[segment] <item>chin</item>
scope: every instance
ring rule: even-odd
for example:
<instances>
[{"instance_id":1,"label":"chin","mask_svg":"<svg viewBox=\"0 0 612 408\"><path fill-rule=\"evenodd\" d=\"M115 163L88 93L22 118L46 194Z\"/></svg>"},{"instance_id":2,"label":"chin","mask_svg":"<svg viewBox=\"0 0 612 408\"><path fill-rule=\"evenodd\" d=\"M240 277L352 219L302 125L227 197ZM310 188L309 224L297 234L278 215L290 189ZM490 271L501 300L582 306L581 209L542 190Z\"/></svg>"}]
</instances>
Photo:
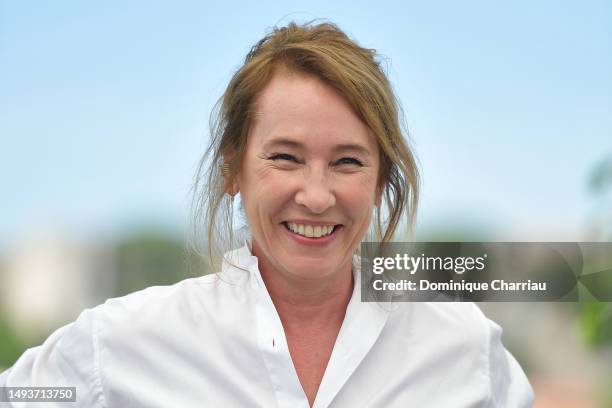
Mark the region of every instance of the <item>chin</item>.
<instances>
[{"instance_id":1,"label":"chin","mask_svg":"<svg viewBox=\"0 0 612 408\"><path fill-rule=\"evenodd\" d=\"M314 278L318 278L330 275L334 272L330 268L322 266L324 265L323 261L319 260L313 260L309 261L305 261L297 263L293 262L287 264L287 269L292 275L306 279Z\"/></svg>"}]
</instances>

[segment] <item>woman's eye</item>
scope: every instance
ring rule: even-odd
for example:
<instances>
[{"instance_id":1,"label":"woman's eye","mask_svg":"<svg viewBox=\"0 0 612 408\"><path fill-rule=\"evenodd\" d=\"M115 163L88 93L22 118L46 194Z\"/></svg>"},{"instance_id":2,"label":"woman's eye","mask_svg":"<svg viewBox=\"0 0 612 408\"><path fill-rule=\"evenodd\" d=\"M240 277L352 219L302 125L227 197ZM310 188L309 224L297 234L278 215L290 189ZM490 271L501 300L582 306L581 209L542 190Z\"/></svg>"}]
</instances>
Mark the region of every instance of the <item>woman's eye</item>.
<instances>
[{"instance_id":1,"label":"woman's eye","mask_svg":"<svg viewBox=\"0 0 612 408\"><path fill-rule=\"evenodd\" d=\"M353 164L361 167L363 165L361 161L355 158L347 157L343 158L342 158L337 161L337 164Z\"/></svg>"},{"instance_id":2,"label":"woman's eye","mask_svg":"<svg viewBox=\"0 0 612 408\"><path fill-rule=\"evenodd\" d=\"M279 153L281 154L275 154L269 157L270 160L275 160L273 161L279 160L292 161L297 162L297 159L293 156L289 154Z\"/></svg>"}]
</instances>

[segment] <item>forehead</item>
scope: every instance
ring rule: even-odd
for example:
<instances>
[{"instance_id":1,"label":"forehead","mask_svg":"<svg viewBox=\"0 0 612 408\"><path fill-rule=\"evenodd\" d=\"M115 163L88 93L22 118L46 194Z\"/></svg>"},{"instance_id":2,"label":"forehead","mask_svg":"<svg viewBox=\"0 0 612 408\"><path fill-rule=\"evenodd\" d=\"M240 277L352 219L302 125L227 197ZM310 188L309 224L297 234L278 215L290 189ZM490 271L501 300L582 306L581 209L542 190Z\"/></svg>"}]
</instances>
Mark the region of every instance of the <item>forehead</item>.
<instances>
[{"instance_id":1,"label":"forehead","mask_svg":"<svg viewBox=\"0 0 612 408\"><path fill-rule=\"evenodd\" d=\"M277 71L255 101L254 124L249 136L249 143L261 145L273 138L295 139L301 144L313 149L345 144L358 144L374 152L377 148L376 140L368 128L355 112L350 104L341 93L315 76L283 69Z\"/></svg>"}]
</instances>

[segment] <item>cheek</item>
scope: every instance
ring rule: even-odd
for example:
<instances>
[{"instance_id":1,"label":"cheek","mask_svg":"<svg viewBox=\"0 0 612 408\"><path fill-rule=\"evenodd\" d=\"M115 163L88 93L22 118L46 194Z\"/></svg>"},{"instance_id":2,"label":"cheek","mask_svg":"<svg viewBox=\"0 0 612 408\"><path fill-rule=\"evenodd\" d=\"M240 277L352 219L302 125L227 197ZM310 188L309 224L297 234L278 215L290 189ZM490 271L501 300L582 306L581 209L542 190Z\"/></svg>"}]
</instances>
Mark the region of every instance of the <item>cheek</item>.
<instances>
[{"instance_id":1,"label":"cheek","mask_svg":"<svg viewBox=\"0 0 612 408\"><path fill-rule=\"evenodd\" d=\"M250 173L247 173L248 169L245 169L245 176L242 180L243 185L241 189L243 202L247 208L256 208L270 210L276 210L280 204L286 201L290 195L290 185L288 178L276 170L265 166L257 169L251 169Z\"/></svg>"},{"instance_id":2,"label":"cheek","mask_svg":"<svg viewBox=\"0 0 612 408\"><path fill-rule=\"evenodd\" d=\"M253 179L254 188L257 192L257 195L265 199L272 200L286 199L286 196L290 190L291 178L286 173L270 167L262 167L255 172Z\"/></svg>"},{"instance_id":3,"label":"cheek","mask_svg":"<svg viewBox=\"0 0 612 408\"><path fill-rule=\"evenodd\" d=\"M358 180L353 180L349 183L344 184L342 188L341 188L342 200L347 211L356 218L362 219L365 223L371 214L375 204L376 189L374 180L369 177L365 177Z\"/></svg>"},{"instance_id":4,"label":"cheek","mask_svg":"<svg viewBox=\"0 0 612 408\"><path fill-rule=\"evenodd\" d=\"M262 193L262 185L268 178L269 173L265 167L258 166L257 160L251 159L245 159L239 179L239 188L244 200L249 201L251 197Z\"/></svg>"}]
</instances>

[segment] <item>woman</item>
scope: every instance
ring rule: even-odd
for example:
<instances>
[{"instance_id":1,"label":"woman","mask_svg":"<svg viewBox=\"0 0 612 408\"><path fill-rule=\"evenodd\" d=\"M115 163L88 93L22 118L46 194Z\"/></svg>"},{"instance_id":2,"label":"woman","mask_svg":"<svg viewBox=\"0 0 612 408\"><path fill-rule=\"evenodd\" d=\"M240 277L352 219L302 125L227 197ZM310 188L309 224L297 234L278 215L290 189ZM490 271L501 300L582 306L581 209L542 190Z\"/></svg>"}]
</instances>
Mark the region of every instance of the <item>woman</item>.
<instances>
[{"instance_id":1,"label":"woman","mask_svg":"<svg viewBox=\"0 0 612 408\"><path fill-rule=\"evenodd\" d=\"M239 194L251 237L239 249L225 253L219 274L186 280L170 287L152 287L83 312L75 322L55 332L42 346L27 351L12 368L0 376L1 386L77 386L77 406L90 407L405 407L530 407L533 393L521 369L500 342L501 328L486 319L474 304L404 303L390 307L360 302L358 246L370 229L374 239L389 242L402 218L413 219L417 201L418 176L413 157L403 139L398 120L398 109L390 86L372 50L361 48L332 24L302 25L290 24L272 32L251 49L244 64L233 77L223 97L212 143L204 158L199 179L208 171L207 183L200 184L198 217L208 222L207 234L211 256L233 238L233 198Z\"/></svg>"}]
</instances>

